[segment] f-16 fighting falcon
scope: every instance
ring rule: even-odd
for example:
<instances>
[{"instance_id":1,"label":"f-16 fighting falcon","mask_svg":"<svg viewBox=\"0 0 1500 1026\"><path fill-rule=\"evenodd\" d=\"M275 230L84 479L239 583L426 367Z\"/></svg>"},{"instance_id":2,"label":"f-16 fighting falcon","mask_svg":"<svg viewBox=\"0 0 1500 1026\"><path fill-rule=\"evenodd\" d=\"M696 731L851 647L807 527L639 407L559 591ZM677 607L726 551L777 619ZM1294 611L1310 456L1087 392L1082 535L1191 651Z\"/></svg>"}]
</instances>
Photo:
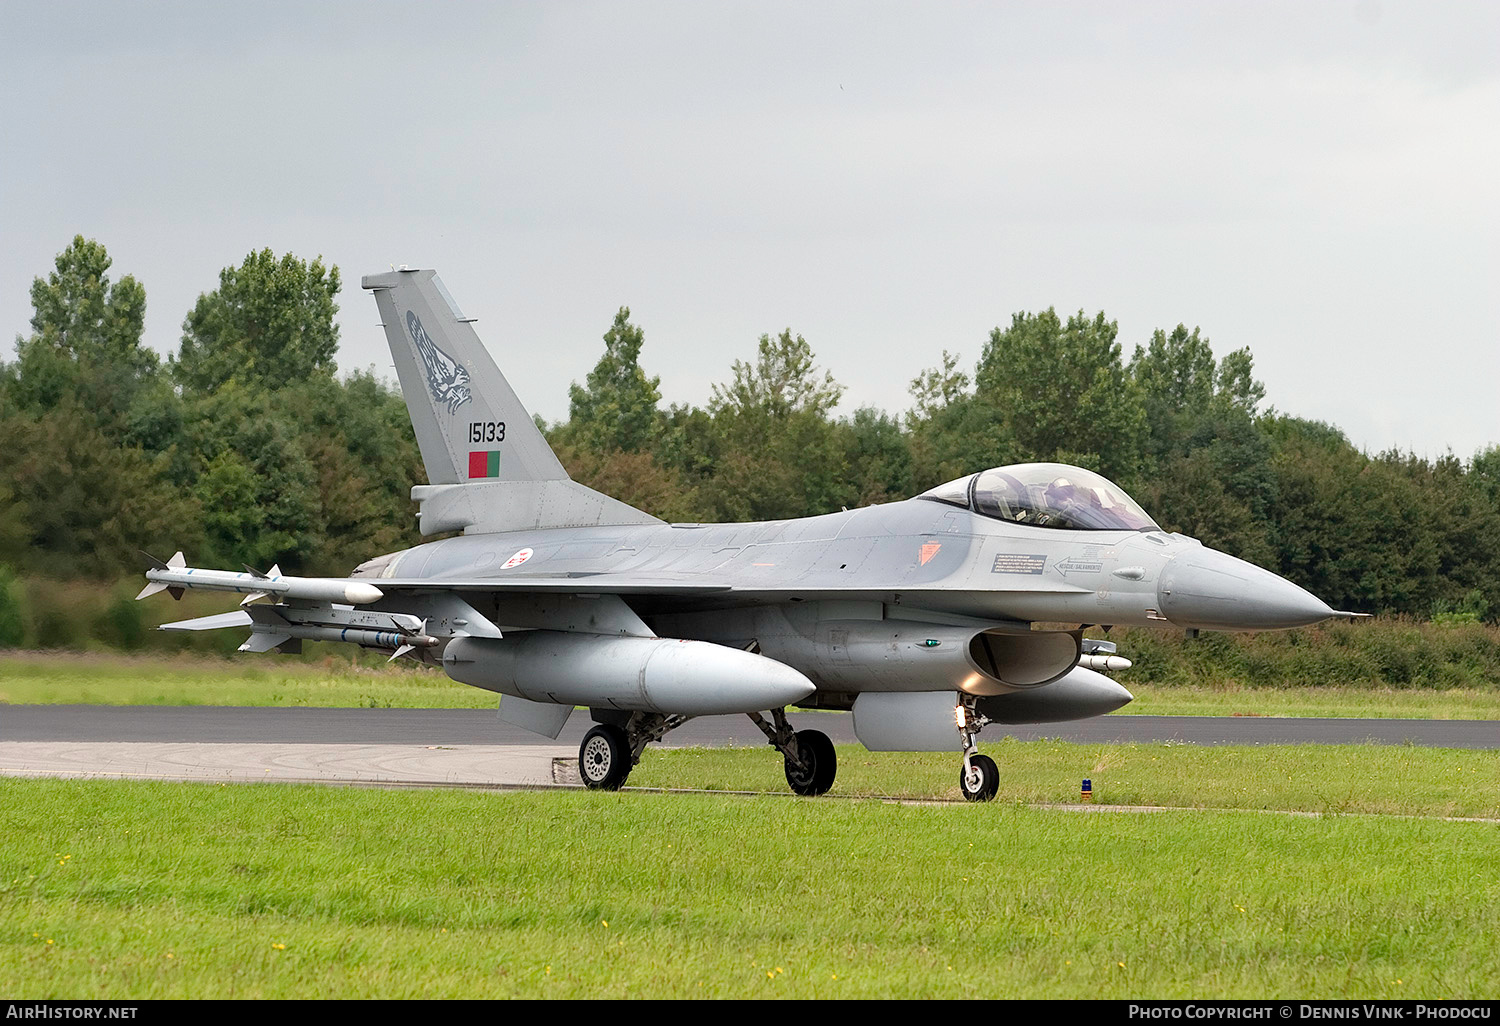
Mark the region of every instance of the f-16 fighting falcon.
<instances>
[{"instance_id":1,"label":"f-16 fighting falcon","mask_svg":"<svg viewBox=\"0 0 1500 1026\"><path fill-rule=\"evenodd\" d=\"M869 750L961 752L960 791L972 801L995 795L999 769L975 744L984 725L1063 721L1109 713L1133 698L1103 672L1130 666L1109 642L1082 639L1084 627L1122 625L1224 631L1296 628L1342 613L1274 573L1160 528L1127 494L1099 475L1071 466L1037 463L982 470L907 500L797 520L728 524L669 524L571 480L434 271L402 269L362 279L376 299L430 483L413 487L421 534L463 533L371 559L342 580L187 568L181 553L147 570L141 596L198 587L246 594L238 611L163 625L168 631L249 627L242 651L299 651L303 639L349 642L439 665L453 680L500 693L500 718L554 740L578 705L596 722L580 746L580 774L589 788L619 789L647 746L692 717L729 714L750 716L783 757L788 785L799 795L822 795L835 784L836 750L822 731L791 728L787 707L853 711L855 735Z\"/></svg>"}]
</instances>

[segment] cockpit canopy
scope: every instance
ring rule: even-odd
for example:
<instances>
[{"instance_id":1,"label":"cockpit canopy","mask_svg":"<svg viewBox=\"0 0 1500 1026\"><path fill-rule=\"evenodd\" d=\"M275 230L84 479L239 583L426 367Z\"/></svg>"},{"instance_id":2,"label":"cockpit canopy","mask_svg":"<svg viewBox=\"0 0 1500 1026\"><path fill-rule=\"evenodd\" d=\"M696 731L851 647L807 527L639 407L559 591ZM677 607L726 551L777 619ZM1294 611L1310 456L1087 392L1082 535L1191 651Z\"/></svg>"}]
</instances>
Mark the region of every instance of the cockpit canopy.
<instances>
[{"instance_id":1,"label":"cockpit canopy","mask_svg":"<svg viewBox=\"0 0 1500 1026\"><path fill-rule=\"evenodd\" d=\"M1161 530L1125 492L1098 474L1069 465L1050 463L1033 463L996 468L949 482L921 494L919 498L961 506L987 517L1032 526L1073 530L1117 530L1140 531Z\"/></svg>"}]
</instances>

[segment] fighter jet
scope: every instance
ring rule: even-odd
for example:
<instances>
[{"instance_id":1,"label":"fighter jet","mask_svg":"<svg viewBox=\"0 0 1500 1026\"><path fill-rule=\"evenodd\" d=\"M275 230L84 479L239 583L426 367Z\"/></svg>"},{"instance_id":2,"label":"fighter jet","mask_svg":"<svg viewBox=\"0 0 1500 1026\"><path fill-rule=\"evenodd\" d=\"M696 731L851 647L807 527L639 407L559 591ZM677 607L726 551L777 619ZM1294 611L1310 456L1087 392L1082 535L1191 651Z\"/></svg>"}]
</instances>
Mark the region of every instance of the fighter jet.
<instances>
[{"instance_id":1,"label":"fighter jet","mask_svg":"<svg viewBox=\"0 0 1500 1026\"><path fill-rule=\"evenodd\" d=\"M619 789L650 744L694 716L747 714L782 756L789 787L799 795L823 795L836 781L836 749L821 730L792 728L786 709L852 710L855 734L868 750L956 751L963 797L982 802L996 795L999 768L976 748L985 725L1054 722L1105 714L1133 700L1129 692L1102 672L1130 666L1110 642L1083 639L1085 627L1121 625L1219 631L1291 629L1343 614L1274 573L1161 528L1126 493L1096 473L1062 464L1036 463L982 470L902 501L793 520L726 524L668 523L571 480L466 319L432 270L403 269L363 278L379 309L430 483L412 488L422 535L459 534L368 560L342 580L188 568L182 554L152 563L142 595L200 587L246 594L239 611L163 625L168 631L250 627L243 651L299 651L303 640L342 641L423 660L459 682L500 693L499 718L554 740L577 706L595 721L579 748L580 775L588 788Z\"/></svg>"}]
</instances>

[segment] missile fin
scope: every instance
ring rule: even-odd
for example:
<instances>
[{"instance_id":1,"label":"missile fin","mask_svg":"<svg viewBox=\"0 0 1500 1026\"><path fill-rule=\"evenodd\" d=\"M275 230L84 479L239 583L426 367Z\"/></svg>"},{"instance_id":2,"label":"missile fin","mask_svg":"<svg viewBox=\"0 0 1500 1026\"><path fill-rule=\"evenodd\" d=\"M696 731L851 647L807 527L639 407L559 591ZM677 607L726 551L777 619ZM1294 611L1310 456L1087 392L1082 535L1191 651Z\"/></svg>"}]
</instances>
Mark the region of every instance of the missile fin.
<instances>
[{"instance_id":1,"label":"missile fin","mask_svg":"<svg viewBox=\"0 0 1500 1026\"><path fill-rule=\"evenodd\" d=\"M393 662L398 658L415 650L415 646L404 644L397 648L393 655L386 662Z\"/></svg>"},{"instance_id":2,"label":"missile fin","mask_svg":"<svg viewBox=\"0 0 1500 1026\"><path fill-rule=\"evenodd\" d=\"M167 590L174 600L180 601L182 599L185 589L179 586L169 586Z\"/></svg>"},{"instance_id":3,"label":"missile fin","mask_svg":"<svg viewBox=\"0 0 1500 1026\"><path fill-rule=\"evenodd\" d=\"M182 551L178 550L168 561L166 565L169 568L182 568L186 567L186 563L184 555Z\"/></svg>"},{"instance_id":4,"label":"missile fin","mask_svg":"<svg viewBox=\"0 0 1500 1026\"><path fill-rule=\"evenodd\" d=\"M237 649L243 652L265 652L276 648L292 640L289 635L257 630Z\"/></svg>"},{"instance_id":5,"label":"missile fin","mask_svg":"<svg viewBox=\"0 0 1500 1026\"><path fill-rule=\"evenodd\" d=\"M168 568L168 564L161 561L144 550L138 550L139 554L147 561L147 569L153 569L162 570Z\"/></svg>"},{"instance_id":6,"label":"missile fin","mask_svg":"<svg viewBox=\"0 0 1500 1026\"><path fill-rule=\"evenodd\" d=\"M163 591L167 589L168 585L158 582L151 582L146 585L136 597L136 600L140 600Z\"/></svg>"}]
</instances>

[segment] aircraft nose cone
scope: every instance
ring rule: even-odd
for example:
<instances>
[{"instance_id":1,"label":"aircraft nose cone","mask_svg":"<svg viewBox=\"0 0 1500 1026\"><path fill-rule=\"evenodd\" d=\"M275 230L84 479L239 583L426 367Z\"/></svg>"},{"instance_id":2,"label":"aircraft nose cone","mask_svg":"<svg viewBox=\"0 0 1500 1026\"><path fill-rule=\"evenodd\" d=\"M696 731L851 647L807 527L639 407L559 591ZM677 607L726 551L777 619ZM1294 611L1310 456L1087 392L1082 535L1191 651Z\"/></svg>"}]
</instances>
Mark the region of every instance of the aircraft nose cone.
<instances>
[{"instance_id":1,"label":"aircraft nose cone","mask_svg":"<svg viewBox=\"0 0 1500 1026\"><path fill-rule=\"evenodd\" d=\"M1334 611L1320 599L1282 577L1240 559L1203 546L1182 552L1171 558L1162 571L1158 591L1159 611L1175 624L1187 628L1235 630L1286 629L1312 624L1332 616Z\"/></svg>"}]
</instances>

